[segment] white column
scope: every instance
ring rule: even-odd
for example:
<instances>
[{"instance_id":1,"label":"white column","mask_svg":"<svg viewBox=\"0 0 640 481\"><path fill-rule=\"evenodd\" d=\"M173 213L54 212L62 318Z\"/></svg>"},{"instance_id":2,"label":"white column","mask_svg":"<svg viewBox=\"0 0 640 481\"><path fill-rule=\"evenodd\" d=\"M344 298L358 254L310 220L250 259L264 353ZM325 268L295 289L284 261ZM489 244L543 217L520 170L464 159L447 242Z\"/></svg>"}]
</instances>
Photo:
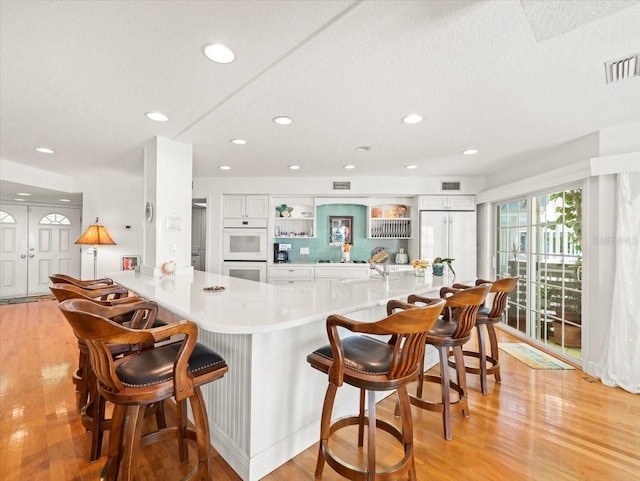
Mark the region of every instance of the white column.
<instances>
[{"instance_id":1,"label":"white column","mask_svg":"<svg viewBox=\"0 0 640 481\"><path fill-rule=\"evenodd\" d=\"M152 215L144 220L144 234L143 257L141 271L147 274L160 275L162 264L174 261L177 275L193 272L190 259L191 247L191 209L192 187L192 145L180 143L164 138L157 137L145 146L144 161L144 206L145 214L151 210Z\"/></svg>"}]
</instances>

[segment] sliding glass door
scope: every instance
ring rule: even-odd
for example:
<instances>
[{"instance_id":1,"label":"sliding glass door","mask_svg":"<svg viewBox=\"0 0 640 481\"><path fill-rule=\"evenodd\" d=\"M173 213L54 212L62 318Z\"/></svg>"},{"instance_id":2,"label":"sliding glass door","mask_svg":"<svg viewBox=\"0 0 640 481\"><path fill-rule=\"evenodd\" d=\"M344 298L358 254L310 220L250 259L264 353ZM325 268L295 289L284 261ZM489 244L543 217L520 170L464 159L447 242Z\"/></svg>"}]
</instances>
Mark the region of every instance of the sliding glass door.
<instances>
[{"instance_id":1,"label":"sliding glass door","mask_svg":"<svg viewBox=\"0 0 640 481\"><path fill-rule=\"evenodd\" d=\"M497 230L498 277L520 276L518 288L510 295L505 323L554 349L580 359L581 336L582 208L582 188L574 188L565 190L540 194L498 205Z\"/></svg>"}]
</instances>

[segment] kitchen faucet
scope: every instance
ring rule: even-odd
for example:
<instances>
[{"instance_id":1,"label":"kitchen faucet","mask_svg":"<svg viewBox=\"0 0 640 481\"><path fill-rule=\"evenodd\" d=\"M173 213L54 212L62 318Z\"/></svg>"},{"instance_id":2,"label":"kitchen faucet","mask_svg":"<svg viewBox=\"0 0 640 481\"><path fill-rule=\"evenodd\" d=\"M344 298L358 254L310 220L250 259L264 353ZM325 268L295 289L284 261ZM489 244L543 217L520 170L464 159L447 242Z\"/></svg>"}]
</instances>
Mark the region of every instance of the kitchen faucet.
<instances>
[{"instance_id":1,"label":"kitchen faucet","mask_svg":"<svg viewBox=\"0 0 640 481\"><path fill-rule=\"evenodd\" d=\"M370 262L369 265L370 269L375 271L379 273L382 277L383 281L388 288L388 284L389 286L390 272L389 266L386 262L382 264L373 262Z\"/></svg>"}]
</instances>

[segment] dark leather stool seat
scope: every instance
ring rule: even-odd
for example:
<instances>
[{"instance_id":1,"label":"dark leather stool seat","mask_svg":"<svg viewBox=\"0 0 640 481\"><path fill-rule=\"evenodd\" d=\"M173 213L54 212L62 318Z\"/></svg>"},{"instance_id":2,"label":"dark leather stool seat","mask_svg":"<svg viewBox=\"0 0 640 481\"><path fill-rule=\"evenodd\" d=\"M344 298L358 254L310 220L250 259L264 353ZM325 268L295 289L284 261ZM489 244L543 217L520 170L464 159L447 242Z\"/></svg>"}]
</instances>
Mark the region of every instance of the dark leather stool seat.
<instances>
[{"instance_id":1,"label":"dark leather stool seat","mask_svg":"<svg viewBox=\"0 0 640 481\"><path fill-rule=\"evenodd\" d=\"M214 351L197 342L198 327L192 321L181 321L157 328L143 329L131 329L110 320L108 316L123 306L103 306L84 299L67 299L58 306L76 334L88 346L97 381L97 388L101 397L115 405L110 428L108 459L100 478L106 481L129 481L134 479L138 452L142 447L170 438L177 439L180 461L188 462L187 440L197 441L198 464L184 480L211 479L211 462L209 427L206 409L200 386L223 377L228 370L226 362ZM165 427L143 436L141 425L146 409L171 397L175 397L178 423L177 427ZM114 343L129 344L134 352L114 360L108 346ZM189 400L194 419L195 430L188 427L186 399ZM181 342L159 343L175 336L182 336Z\"/></svg>"},{"instance_id":2,"label":"dark leather stool seat","mask_svg":"<svg viewBox=\"0 0 640 481\"><path fill-rule=\"evenodd\" d=\"M426 332L435 322L444 305L444 301L437 300L427 307L420 308L395 300L387 304L387 318L371 323L362 323L337 315L328 316L327 322L330 344L320 347L307 356L307 360L312 367L328 375L329 382L322 413L319 451L315 474L316 479L321 477L325 461L339 474L352 480L398 479L408 474L410 480L416 481L415 464L413 454L413 431L410 405L406 385L416 379L421 361L424 357ZM358 449L363 449L365 421L368 425L366 466L355 466L341 460L329 446L329 439L337 431L347 426L358 425ZM395 465L376 472L376 432L379 428L396 438L403 449L403 456ZM332 423L331 418L337 390L344 382L360 389L360 415L342 418ZM394 423L376 418L375 392L395 390L398 396L401 428L397 428ZM365 335L355 335L340 339L337 327L345 328L359 334L391 335L388 343ZM368 412L365 416L365 393L368 400Z\"/></svg>"},{"instance_id":3,"label":"dark leather stool seat","mask_svg":"<svg viewBox=\"0 0 640 481\"><path fill-rule=\"evenodd\" d=\"M176 342L142 352L137 355L128 357L116 369L116 374L123 384L130 387L139 387L156 385L169 381L173 378L173 370L179 351L182 347L182 342ZM197 343L189 359L187 373L193 376L198 376L217 370L226 365L224 359L208 347Z\"/></svg>"}]
</instances>

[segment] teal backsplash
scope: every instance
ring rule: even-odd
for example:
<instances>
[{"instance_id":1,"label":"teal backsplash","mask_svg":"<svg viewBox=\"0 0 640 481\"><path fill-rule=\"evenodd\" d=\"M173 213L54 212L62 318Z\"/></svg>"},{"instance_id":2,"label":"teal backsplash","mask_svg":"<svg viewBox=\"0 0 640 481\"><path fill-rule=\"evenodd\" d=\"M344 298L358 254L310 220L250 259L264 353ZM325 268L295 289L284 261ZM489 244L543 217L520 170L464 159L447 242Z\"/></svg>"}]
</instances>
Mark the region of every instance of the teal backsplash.
<instances>
[{"instance_id":1,"label":"teal backsplash","mask_svg":"<svg viewBox=\"0 0 640 481\"><path fill-rule=\"evenodd\" d=\"M368 239L366 235L367 221L367 207L363 205L348 204L319 205L316 209L316 238L278 238L279 242L291 244L292 248L289 252L289 260L293 263L303 263L316 262L320 260L339 261L342 254L339 247L329 245L330 232L329 221L330 216L353 216L352 232L353 246L351 252L351 261L369 261L372 249L379 246L386 248L389 252L392 262L399 249L403 248L407 253L407 239L390 239L386 240L376 239ZM309 247L310 255L303 255L299 253L301 247Z\"/></svg>"}]
</instances>

